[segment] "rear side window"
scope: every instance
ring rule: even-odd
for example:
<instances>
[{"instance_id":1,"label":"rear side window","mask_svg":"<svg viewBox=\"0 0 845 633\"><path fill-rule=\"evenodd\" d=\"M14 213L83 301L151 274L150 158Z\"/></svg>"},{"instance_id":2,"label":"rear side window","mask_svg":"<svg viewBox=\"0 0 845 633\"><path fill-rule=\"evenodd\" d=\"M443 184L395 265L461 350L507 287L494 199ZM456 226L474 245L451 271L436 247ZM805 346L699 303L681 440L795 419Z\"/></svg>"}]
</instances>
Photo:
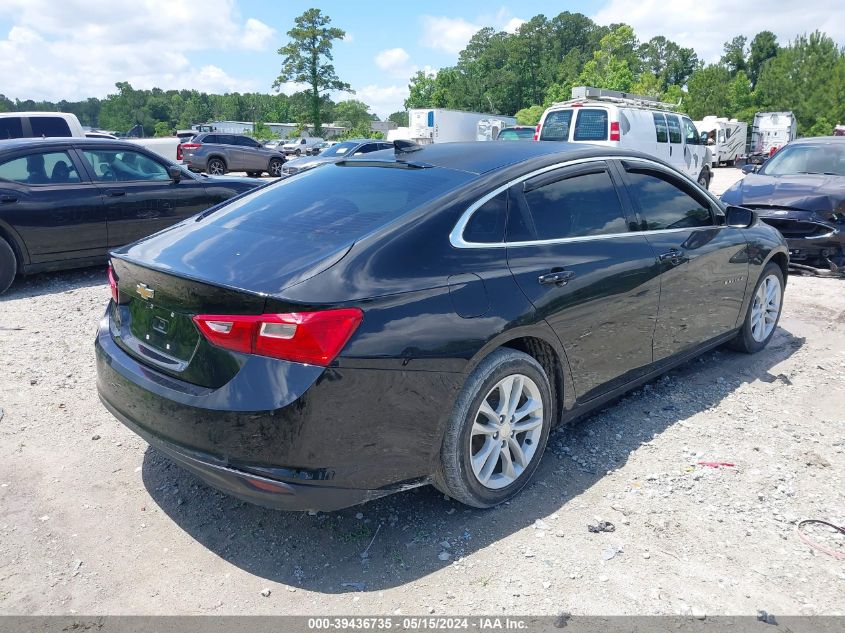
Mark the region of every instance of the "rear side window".
<instances>
[{"instance_id":1,"label":"rear side window","mask_svg":"<svg viewBox=\"0 0 845 633\"><path fill-rule=\"evenodd\" d=\"M511 209L510 215L513 219L508 221L508 242L546 240L628 232L627 223L614 185L607 171L574 175L551 182L525 192L523 196L515 195L515 205L517 209Z\"/></svg>"},{"instance_id":2,"label":"rear side window","mask_svg":"<svg viewBox=\"0 0 845 633\"><path fill-rule=\"evenodd\" d=\"M33 137L68 137L72 136L70 129L65 119L60 117L40 116L31 116L29 119L32 130Z\"/></svg>"},{"instance_id":3,"label":"rear side window","mask_svg":"<svg viewBox=\"0 0 845 633\"><path fill-rule=\"evenodd\" d=\"M198 140L201 143L211 144L215 144L219 143L217 135L207 135Z\"/></svg>"},{"instance_id":4,"label":"rear side window","mask_svg":"<svg viewBox=\"0 0 845 633\"><path fill-rule=\"evenodd\" d=\"M608 139L608 115L606 110L600 109L581 109L578 114L573 135L573 141L603 141Z\"/></svg>"},{"instance_id":5,"label":"rear side window","mask_svg":"<svg viewBox=\"0 0 845 633\"><path fill-rule=\"evenodd\" d=\"M0 139L12 139L21 138L23 135L22 117L0 117Z\"/></svg>"},{"instance_id":6,"label":"rear side window","mask_svg":"<svg viewBox=\"0 0 845 633\"><path fill-rule=\"evenodd\" d=\"M664 143L668 143L668 133L665 116L661 113L653 113L653 116L656 133L656 138L657 142Z\"/></svg>"},{"instance_id":7,"label":"rear side window","mask_svg":"<svg viewBox=\"0 0 845 633\"><path fill-rule=\"evenodd\" d=\"M675 115L665 114L666 118L670 143L681 143L681 127L677 116Z\"/></svg>"},{"instance_id":8,"label":"rear side window","mask_svg":"<svg viewBox=\"0 0 845 633\"><path fill-rule=\"evenodd\" d=\"M40 185L70 183L80 183L80 178L71 158L67 153L63 152L36 153L10 160L0 164L0 179L34 185Z\"/></svg>"},{"instance_id":9,"label":"rear side window","mask_svg":"<svg viewBox=\"0 0 845 633\"><path fill-rule=\"evenodd\" d=\"M540 140L557 141L568 141L573 111L570 109L566 110L552 111L547 114L544 122L541 128Z\"/></svg>"},{"instance_id":10,"label":"rear side window","mask_svg":"<svg viewBox=\"0 0 845 633\"><path fill-rule=\"evenodd\" d=\"M234 139L236 145L254 148L258 147L259 145L257 142L250 138L245 136L235 136Z\"/></svg>"},{"instance_id":11,"label":"rear side window","mask_svg":"<svg viewBox=\"0 0 845 633\"><path fill-rule=\"evenodd\" d=\"M235 144L235 137L232 135L218 135L216 143L220 144L233 145Z\"/></svg>"},{"instance_id":12,"label":"rear side window","mask_svg":"<svg viewBox=\"0 0 845 633\"><path fill-rule=\"evenodd\" d=\"M503 241L507 211L508 193L503 191L486 202L474 212L464 230L463 237L465 241L475 243L499 243Z\"/></svg>"},{"instance_id":13,"label":"rear side window","mask_svg":"<svg viewBox=\"0 0 845 633\"><path fill-rule=\"evenodd\" d=\"M675 184L656 172L642 172L630 171L627 175L630 194L638 206L642 222L642 230L661 230L679 228L691 228L709 226L713 224L709 206Z\"/></svg>"},{"instance_id":14,"label":"rear side window","mask_svg":"<svg viewBox=\"0 0 845 633\"><path fill-rule=\"evenodd\" d=\"M459 171L438 168L404 169L392 167L378 167L350 161L345 166L332 164L306 171L242 197L211 215L208 221L221 229L243 231L263 235L272 235L279 238L279 253L283 253L287 240L300 246L303 242L319 244L322 249L327 242L345 244L355 240L466 182L470 176Z\"/></svg>"}]
</instances>

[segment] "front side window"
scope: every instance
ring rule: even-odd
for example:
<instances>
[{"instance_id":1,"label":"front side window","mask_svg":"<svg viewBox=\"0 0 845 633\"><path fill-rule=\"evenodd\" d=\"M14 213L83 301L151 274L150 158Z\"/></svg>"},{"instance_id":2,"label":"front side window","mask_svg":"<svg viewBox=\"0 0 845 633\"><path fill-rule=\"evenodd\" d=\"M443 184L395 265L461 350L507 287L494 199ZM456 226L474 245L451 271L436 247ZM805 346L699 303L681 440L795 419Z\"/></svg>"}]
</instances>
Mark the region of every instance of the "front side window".
<instances>
[{"instance_id":1,"label":"front side window","mask_svg":"<svg viewBox=\"0 0 845 633\"><path fill-rule=\"evenodd\" d=\"M668 133L665 116L661 113L653 113L653 116L656 133L656 140L660 143L668 143Z\"/></svg>"},{"instance_id":2,"label":"front side window","mask_svg":"<svg viewBox=\"0 0 845 633\"><path fill-rule=\"evenodd\" d=\"M544 184L532 189L528 183L524 195L514 195L516 209L511 208L508 224L508 242L546 240L621 233L628 232L627 223L616 190L608 172L603 170L595 173L582 173Z\"/></svg>"},{"instance_id":3,"label":"front side window","mask_svg":"<svg viewBox=\"0 0 845 633\"><path fill-rule=\"evenodd\" d=\"M29 118L33 137L68 137L72 136L70 129L65 119L53 116L33 116Z\"/></svg>"},{"instance_id":4,"label":"front side window","mask_svg":"<svg viewBox=\"0 0 845 633\"><path fill-rule=\"evenodd\" d=\"M0 164L0 179L26 184L39 185L70 183L80 183L80 177L69 155L63 152L36 153L13 159Z\"/></svg>"},{"instance_id":5,"label":"front side window","mask_svg":"<svg viewBox=\"0 0 845 633\"><path fill-rule=\"evenodd\" d=\"M573 112L570 108L569 110L549 111L541 128L540 140L553 141L568 141Z\"/></svg>"},{"instance_id":6,"label":"front side window","mask_svg":"<svg viewBox=\"0 0 845 633\"><path fill-rule=\"evenodd\" d=\"M487 201L474 212L464 230L463 236L465 241L473 243L499 243L503 241L507 210L508 192L504 191Z\"/></svg>"},{"instance_id":7,"label":"front side window","mask_svg":"<svg viewBox=\"0 0 845 633\"><path fill-rule=\"evenodd\" d=\"M630 193L640 211L642 230L660 230L680 228L691 228L709 226L713 224L709 206L663 177L659 172L647 172L629 171L627 176Z\"/></svg>"},{"instance_id":8,"label":"front side window","mask_svg":"<svg viewBox=\"0 0 845 633\"><path fill-rule=\"evenodd\" d=\"M573 141L605 141L608 137L608 115L606 110L602 109L581 109L578 114L573 135Z\"/></svg>"},{"instance_id":9,"label":"front side window","mask_svg":"<svg viewBox=\"0 0 845 633\"><path fill-rule=\"evenodd\" d=\"M666 118L670 143L681 143L682 138L680 124L677 115L665 114Z\"/></svg>"},{"instance_id":10,"label":"front side window","mask_svg":"<svg viewBox=\"0 0 845 633\"><path fill-rule=\"evenodd\" d=\"M170 177L165 166L141 153L128 150L93 149L83 151L84 156L92 166L96 180L105 182L114 181L118 182L137 181L168 181Z\"/></svg>"},{"instance_id":11,"label":"front side window","mask_svg":"<svg viewBox=\"0 0 845 633\"><path fill-rule=\"evenodd\" d=\"M696 145L700 144L700 135L692 122L688 117L683 117L682 119L686 144L691 145Z\"/></svg>"}]
</instances>

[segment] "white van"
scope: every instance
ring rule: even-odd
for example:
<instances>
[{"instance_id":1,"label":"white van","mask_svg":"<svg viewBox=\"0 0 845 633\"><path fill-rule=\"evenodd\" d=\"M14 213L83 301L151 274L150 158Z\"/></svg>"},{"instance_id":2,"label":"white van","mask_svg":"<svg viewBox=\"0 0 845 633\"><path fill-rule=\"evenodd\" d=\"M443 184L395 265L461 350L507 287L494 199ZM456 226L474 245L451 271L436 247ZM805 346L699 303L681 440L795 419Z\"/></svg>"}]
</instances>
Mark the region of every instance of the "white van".
<instances>
[{"instance_id":1,"label":"white van","mask_svg":"<svg viewBox=\"0 0 845 633\"><path fill-rule=\"evenodd\" d=\"M310 149L324 140L322 137L300 137L295 139L287 141L282 145L282 150L285 155L292 154L299 156L308 154Z\"/></svg>"},{"instance_id":2,"label":"white van","mask_svg":"<svg viewBox=\"0 0 845 633\"><path fill-rule=\"evenodd\" d=\"M689 116L671 111L668 105L646 97L590 87L574 87L570 101L554 104L546 109L536 129L535 140L586 143L635 150L657 157L698 182L703 187L708 187L712 176L710 152L702 142L698 131Z\"/></svg>"},{"instance_id":3,"label":"white van","mask_svg":"<svg viewBox=\"0 0 845 633\"><path fill-rule=\"evenodd\" d=\"M76 115L70 113L50 112L5 112L0 114L0 140L7 139L38 137L84 137L85 133Z\"/></svg>"}]
</instances>

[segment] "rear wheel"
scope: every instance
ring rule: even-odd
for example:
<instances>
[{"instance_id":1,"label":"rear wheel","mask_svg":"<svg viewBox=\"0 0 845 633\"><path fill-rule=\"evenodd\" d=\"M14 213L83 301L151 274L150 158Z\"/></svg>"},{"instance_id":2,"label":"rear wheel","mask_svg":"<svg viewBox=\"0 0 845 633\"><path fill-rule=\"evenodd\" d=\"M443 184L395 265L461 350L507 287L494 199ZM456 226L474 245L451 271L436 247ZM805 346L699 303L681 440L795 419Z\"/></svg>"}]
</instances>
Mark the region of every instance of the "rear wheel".
<instances>
[{"instance_id":1,"label":"rear wheel","mask_svg":"<svg viewBox=\"0 0 845 633\"><path fill-rule=\"evenodd\" d=\"M295 155L298 157L301 156L301 151L300 149L296 149L295 151Z\"/></svg>"},{"instance_id":2,"label":"rear wheel","mask_svg":"<svg viewBox=\"0 0 845 633\"><path fill-rule=\"evenodd\" d=\"M698 184L705 189L709 189L710 177L709 171L705 167L701 172L697 180Z\"/></svg>"},{"instance_id":3,"label":"rear wheel","mask_svg":"<svg viewBox=\"0 0 845 633\"><path fill-rule=\"evenodd\" d=\"M218 158L213 158L208 161L207 166L207 170L209 174L214 175L224 175L226 172L226 166L223 160Z\"/></svg>"},{"instance_id":4,"label":"rear wheel","mask_svg":"<svg viewBox=\"0 0 845 633\"><path fill-rule=\"evenodd\" d=\"M268 170L269 174L274 177L280 177L282 174L283 161L278 158L274 158L270 160Z\"/></svg>"},{"instance_id":5,"label":"rear wheel","mask_svg":"<svg viewBox=\"0 0 845 633\"><path fill-rule=\"evenodd\" d=\"M467 505L484 508L499 504L519 492L530 479L542 458L551 425L552 399L549 381L541 365L532 357L516 350L501 349L494 352L480 364L469 377L455 404L441 449L439 470L435 475L435 486L444 493Z\"/></svg>"},{"instance_id":6,"label":"rear wheel","mask_svg":"<svg viewBox=\"0 0 845 633\"><path fill-rule=\"evenodd\" d=\"M770 262L764 269L756 285L742 326L736 337L729 344L731 348L747 353L755 353L763 349L768 343L774 334L781 312L783 297L784 280L782 270L777 264Z\"/></svg>"},{"instance_id":7,"label":"rear wheel","mask_svg":"<svg viewBox=\"0 0 845 633\"><path fill-rule=\"evenodd\" d=\"M17 270L17 261L14 252L11 247L4 239L0 238L0 294L6 291L13 281Z\"/></svg>"}]
</instances>

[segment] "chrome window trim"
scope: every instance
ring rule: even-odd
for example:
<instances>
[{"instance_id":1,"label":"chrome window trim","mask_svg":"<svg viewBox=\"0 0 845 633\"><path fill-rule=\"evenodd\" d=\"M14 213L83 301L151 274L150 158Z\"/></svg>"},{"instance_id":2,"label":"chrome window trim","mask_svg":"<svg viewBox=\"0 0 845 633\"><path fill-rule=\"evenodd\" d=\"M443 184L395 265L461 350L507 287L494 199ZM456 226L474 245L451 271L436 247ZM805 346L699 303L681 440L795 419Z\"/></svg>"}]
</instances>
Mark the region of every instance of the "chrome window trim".
<instances>
[{"instance_id":1,"label":"chrome window trim","mask_svg":"<svg viewBox=\"0 0 845 633\"><path fill-rule=\"evenodd\" d=\"M644 235L662 234L703 229L717 228L721 225L715 223L709 226L641 231L632 231L620 233L592 235L541 240L508 242L507 241L487 243L464 241L463 233L474 212L491 199L513 186L536 176L565 167L593 162L600 162L612 160L640 162L675 177L679 175L694 183L688 176L670 169L658 162L645 158L634 156L614 155L612 156L598 156L566 161L538 169L511 180L493 190L469 206L463 213L449 235L450 244L457 249L498 248L549 245ZM710 200L714 199L710 192L706 191ZM715 210L711 207L711 213L716 214Z\"/></svg>"}]
</instances>

